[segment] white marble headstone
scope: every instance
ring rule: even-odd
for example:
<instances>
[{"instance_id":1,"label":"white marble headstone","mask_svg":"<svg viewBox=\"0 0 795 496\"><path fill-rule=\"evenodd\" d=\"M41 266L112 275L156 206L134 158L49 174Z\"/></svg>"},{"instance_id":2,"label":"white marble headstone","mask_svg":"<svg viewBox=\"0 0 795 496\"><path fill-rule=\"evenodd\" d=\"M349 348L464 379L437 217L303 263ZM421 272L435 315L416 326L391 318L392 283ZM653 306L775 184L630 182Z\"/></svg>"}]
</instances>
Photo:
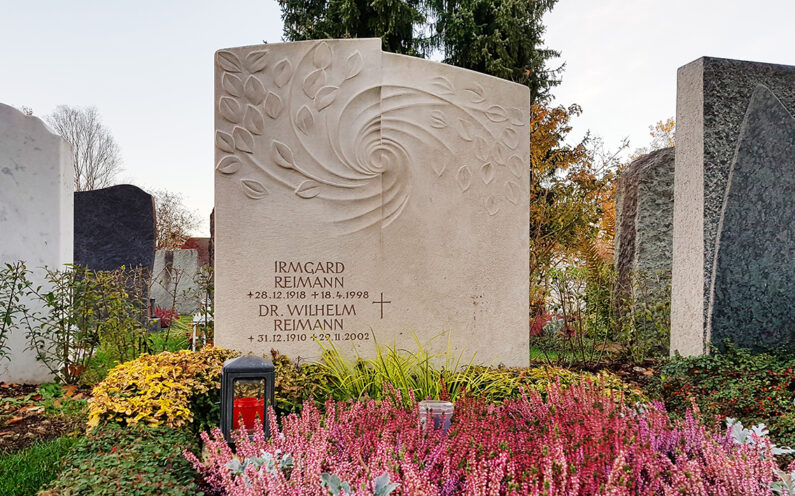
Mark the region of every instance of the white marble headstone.
<instances>
[{"instance_id":1,"label":"white marble headstone","mask_svg":"<svg viewBox=\"0 0 795 496\"><path fill-rule=\"evenodd\" d=\"M461 68L381 51L379 39L296 42L224 49L216 53L215 309L217 346L266 354L272 347L292 357L317 358L330 339L343 353L372 356L375 342L414 349L413 334L423 343L449 330L452 353L482 363L525 365L528 361L528 252L529 88ZM429 351L443 351L448 344L446 335L436 340Z\"/></svg>"},{"instance_id":2,"label":"white marble headstone","mask_svg":"<svg viewBox=\"0 0 795 496\"><path fill-rule=\"evenodd\" d=\"M44 265L54 270L72 262L73 244L73 176L72 151L69 144L48 129L40 119L25 115L11 106L0 104L0 264L25 261L28 268L33 270L35 285L41 284ZM51 379L47 370L35 360L35 353L24 350L27 346L24 329L15 328L10 334L7 343L11 360L0 360L0 381L24 383L40 383Z\"/></svg>"}]
</instances>

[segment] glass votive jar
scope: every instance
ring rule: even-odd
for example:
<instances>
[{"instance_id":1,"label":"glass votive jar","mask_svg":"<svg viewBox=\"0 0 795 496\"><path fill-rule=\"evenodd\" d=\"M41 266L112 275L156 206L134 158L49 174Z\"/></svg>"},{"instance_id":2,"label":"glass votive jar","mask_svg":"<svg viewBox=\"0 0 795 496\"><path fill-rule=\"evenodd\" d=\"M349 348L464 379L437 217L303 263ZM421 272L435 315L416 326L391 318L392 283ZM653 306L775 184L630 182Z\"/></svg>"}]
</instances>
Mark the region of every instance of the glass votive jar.
<instances>
[{"instance_id":1,"label":"glass votive jar","mask_svg":"<svg viewBox=\"0 0 795 496\"><path fill-rule=\"evenodd\" d=\"M442 429L443 434L446 434L450 426L454 411L453 403L448 401L436 400L423 400L419 402L419 425L421 430L427 429L427 424L429 419L431 420L433 429Z\"/></svg>"}]
</instances>

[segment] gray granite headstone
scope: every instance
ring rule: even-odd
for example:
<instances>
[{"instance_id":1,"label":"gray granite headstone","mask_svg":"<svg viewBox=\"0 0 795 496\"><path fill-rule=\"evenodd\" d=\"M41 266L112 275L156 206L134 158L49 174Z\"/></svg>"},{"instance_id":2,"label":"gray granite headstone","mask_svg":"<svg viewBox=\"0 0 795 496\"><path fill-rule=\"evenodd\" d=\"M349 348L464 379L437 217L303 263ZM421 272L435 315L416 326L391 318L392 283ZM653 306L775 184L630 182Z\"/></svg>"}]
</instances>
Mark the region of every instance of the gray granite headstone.
<instances>
[{"instance_id":1,"label":"gray granite headstone","mask_svg":"<svg viewBox=\"0 0 795 496\"><path fill-rule=\"evenodd\" d=\"M671 350L687 355L704 353L710 344L720 344L726 339L752 348L792 345L795 322L792 307L795 267L792 248L795 219L791 205L795 170L792 142L795 138L791 121L795 106L795 67L715 58L701 58L679 69L678 81L672 297L672 323Z\"/></svg>"},{"instance_id":2,"label":"gray granite headstone","mask_svg":"<svg viewBox=\"0 0 795 496\"><path fill-rule=\"evenodd\" d=\"M648 281L658 282L668 280L671 268L672 244L673 203L674 148L665 148L642 156L633 161L621 174L617 187L616 210L615 263L618 277L617 284L618 289L626 294L631 291L633 275L640 272L648 273Z\"/></svg>"},{"instance_id":3,"label":"gray granite headstone","mask_svg":"<svg viewBox=\"0 0 795 496\"><path fill-rule=\"evenodd\" d=\"M96 271L114 270L122 266L129 268L142 267L146 268L151 272L154 266L156 232L154 199L150 194L133 185L119 185L97 190L74 193L74 263Z\"/></svg>"}]
</instances>

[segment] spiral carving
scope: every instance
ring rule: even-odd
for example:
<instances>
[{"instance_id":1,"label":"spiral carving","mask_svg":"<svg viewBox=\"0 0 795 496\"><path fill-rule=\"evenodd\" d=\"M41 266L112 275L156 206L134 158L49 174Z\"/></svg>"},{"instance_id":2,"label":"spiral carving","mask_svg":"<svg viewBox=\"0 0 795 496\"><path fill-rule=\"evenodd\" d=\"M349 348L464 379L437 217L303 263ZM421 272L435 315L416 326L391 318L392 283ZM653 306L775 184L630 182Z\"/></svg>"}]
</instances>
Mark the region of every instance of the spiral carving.
<instances>
[{"instance_id":1,"label":"spiral carving","mask_svg":"<svg viewBox=\"0 0 795 496\"><path fill-rule=\"evenodd\" d=\"M413 182L423 168L430 168L437 179L449 181L481 204L486 215L497 215L503 200L515 204L524 189L518 181L524 161L517 151L521 140L517 129L527 129L522 110L489 103L483 88L475 83L459 91L444 75L415 84L390 84L382 79L379 66L371 69L360 50L321 41L301 44L305 49L300 57L279 58L276 49L255 49L248 52L220 51L217 55L222 93L217 97L218 113L226 123L217 127L216 145L221 154L216 168L218 174L260 174L239 179L243 193L254 201L268 197L271 187L290 187L299 199L330 202L331 221L340 226L343 233L351 233L374 227L386 228L397 219L411 198ZM421 163L419 157L435 157L430 163Z\"/></svg>"}]
</instances>

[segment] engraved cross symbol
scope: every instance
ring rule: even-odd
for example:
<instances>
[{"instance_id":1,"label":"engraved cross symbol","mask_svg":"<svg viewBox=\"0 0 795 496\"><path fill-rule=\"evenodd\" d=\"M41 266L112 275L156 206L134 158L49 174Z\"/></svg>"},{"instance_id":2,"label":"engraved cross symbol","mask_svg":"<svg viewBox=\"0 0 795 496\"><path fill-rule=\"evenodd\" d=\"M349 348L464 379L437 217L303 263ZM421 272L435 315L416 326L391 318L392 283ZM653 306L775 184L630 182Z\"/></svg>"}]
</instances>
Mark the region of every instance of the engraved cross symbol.
<instances>
[{"instance_id":1,"label":"engraved cross symbol","mask_svg":"<svg viewBox=\"0 0 795 496\"><path fill-rule=\"evenodd\" d=\"M383 294L381 291L380 296L380 301L374 301L371 303L376 304L380 304L380 318L383 319L383 309L384 304L388 304L392 302L390 301L384 301Z\"/></svg>"}]
</instances>

